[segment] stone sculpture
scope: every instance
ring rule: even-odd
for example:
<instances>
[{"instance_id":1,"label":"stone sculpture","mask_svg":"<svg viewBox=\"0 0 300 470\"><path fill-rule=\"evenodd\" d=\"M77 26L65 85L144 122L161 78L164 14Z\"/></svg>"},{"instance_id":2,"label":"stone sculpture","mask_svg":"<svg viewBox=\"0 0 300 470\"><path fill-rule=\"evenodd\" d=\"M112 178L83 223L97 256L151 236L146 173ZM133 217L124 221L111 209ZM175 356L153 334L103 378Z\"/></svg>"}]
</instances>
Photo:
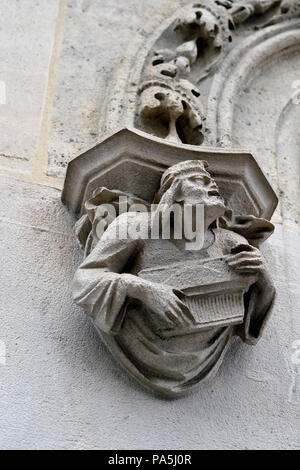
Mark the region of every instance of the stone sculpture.
<instances>
[{"instance_id":1,"label":"stone sculpture","mask_svg":"<svg viewBox=\"0 0 300 470\"><path fill-rule=\"evenodd\" d=\"M171 230L169 239L162 239L161 234L154 240L149 236L152 217L147 203L145 212L130 212L121 214L109 224L101 238L97 239L97 226L104 212L96 212L105 202L113 200L111 194L116 192L103 189L96 191L93 197L86 202L86 212L79 224L78 233L82 233L84 224L89 223L91 236L87 256L77 271L74 282L74 297L76 302L85 309L113 353L125 368L143 384L166 395L179 395L188 391L217 372L223 359L227 344L234 335L239 335L247 344L255 344L259 338L271 310L275 291L266 269L265 262L257 246L272 232L272 225L268 221L251 216L232 221L226 213L226 207L215 182L207 170L205 162L197 159L176 164L165 171L162 177L160 188L154 199L157 204L156 214L177 203L188 204L193 207L200 204L204 206L204 246L198 250L186 249L185 240L174 238L174 224ZM127 237L120 239L117 228L125 233ZM131 204L142 201L131 195Z\"/></svg>"}]
</instances>

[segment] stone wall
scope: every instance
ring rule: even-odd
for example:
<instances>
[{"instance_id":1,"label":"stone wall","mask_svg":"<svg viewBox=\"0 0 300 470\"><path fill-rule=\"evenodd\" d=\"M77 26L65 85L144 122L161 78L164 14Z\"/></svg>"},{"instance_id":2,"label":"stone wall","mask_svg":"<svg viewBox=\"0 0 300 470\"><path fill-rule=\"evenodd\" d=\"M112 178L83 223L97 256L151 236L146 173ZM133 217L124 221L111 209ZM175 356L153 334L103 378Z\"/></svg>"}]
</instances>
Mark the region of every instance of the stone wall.
<instances>
[{"instance_id":1,"label":"stone wall","mask_svg":"<svg viewBox=\"0 0 300 470\"><path fill-rule=\"evenodd\" d=\"M275 189L284 201L276 213L276 232L263 246L278 293L273 314L262 339L254 349L237 339L230 347L221 370L213 381L187 397L168 401L145 391L119 367L101 342L89 320L71 300L71 280L82 256L73 234L74 218L61 203L60 196L66 164L71 158L98 142L105 97L110 91L113 76L118 73L135 38L147 38L148 24L156 25L187 2L176 0L47 0L2 0L1 7L2 66L0 79L6 85L6 100L0 106L1 133L0 146L1 201L0 210L1 261L0 400L0 448L67 449L143 449L194 449L299 448L299 366L293 354L294 341L300 340L300 297L298 285L300 260L300 234L298 226L299 189L297 173L299 166L299 139L296 121L300 112L293 108L277 133L277 127L269 131L279 136L274 150L262 133L250 139L247 130L256 119L260 100L255 100L274 76L279 77L282 58L272 60L264 80L253 77L252 91L241 91L234 123L234 144L252 151L259 162L267 155L262 165L266 175L279 184ZM287 81L273 80L274 93L284 100L293 80L300 79L299 53L285 67ZM269 108L269 121L277 112L275 106ZM295 126L286 147L283 140ZM255 104L255 108L248 105L251 92ZM263 118L267 110L261 109Z\"/></svg>"}]
</instances>

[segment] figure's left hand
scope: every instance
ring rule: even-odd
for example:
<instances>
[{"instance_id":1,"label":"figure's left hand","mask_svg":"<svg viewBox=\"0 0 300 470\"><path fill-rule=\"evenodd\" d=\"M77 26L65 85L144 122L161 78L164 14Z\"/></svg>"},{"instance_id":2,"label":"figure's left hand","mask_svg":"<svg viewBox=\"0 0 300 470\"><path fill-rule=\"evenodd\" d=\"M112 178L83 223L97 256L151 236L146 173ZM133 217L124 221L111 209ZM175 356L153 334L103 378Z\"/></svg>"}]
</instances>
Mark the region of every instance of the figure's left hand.
<instances>
[{"instance_id":1,"label":"figure's left hand","mask_svg":"<svg viewBox=\"0 0 300 470\"><path fill-rule=\"evenodd\" d=\"M236 247L231 250L231 255L228 256L226 260L230 268L236 271L241 272L247 274L257 274L260 276L264 276L266 272L266 267L264 259L260 251L252 246L244 244L246 245L240 245Z\"/></svg>"}]
</instances>

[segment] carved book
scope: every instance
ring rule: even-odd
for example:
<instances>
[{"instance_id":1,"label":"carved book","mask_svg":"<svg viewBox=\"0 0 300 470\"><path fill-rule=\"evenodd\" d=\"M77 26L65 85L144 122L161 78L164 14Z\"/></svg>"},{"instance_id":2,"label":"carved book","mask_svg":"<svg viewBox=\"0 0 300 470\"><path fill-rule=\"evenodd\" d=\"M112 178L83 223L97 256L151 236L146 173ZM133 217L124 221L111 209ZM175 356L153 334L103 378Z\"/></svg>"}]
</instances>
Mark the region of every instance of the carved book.
<instances>
[{"instance_id":1,"label":"carved book","mask_svg":"<svg viewBox=\"0 0 300 470\"><path fill-rule=\"evenodd\" d=\"M192 333L201 329L210 328L214 326L226 326L243 323L245 310L244 303L244 295L255 281L256 277L252 275L243 274L242 276L229 269L225 257L220 258L210 259L205 260L171 264L166 266L158 266L151 268L143 269L138 275L148 281L170 285L172 287L181 291L184 295L182 299L190 310L195 320L195 326L187 328ZM164 331L164 336L179 334L183 334L182 327L180 330ZM186 335L187 329L183 329Z\"/></svg>"}]
</instances>

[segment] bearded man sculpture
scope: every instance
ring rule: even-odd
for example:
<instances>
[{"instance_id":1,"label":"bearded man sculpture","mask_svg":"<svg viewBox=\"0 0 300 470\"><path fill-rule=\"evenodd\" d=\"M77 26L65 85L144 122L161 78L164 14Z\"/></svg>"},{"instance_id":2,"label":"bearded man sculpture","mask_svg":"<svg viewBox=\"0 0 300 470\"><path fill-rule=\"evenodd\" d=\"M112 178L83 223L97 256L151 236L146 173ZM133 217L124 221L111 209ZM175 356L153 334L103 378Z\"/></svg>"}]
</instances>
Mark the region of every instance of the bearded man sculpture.
<instances>
[{"instance_id":1,"label":"bearded man sculpture","mask_svg":"<svg viewBox=\"0 0 300 470\"><path fill-rule=\"evenodd\" d=\"M151 212L129 212L118 216L108 227L100 239L93 238L90 252L76 272L74 283L74 299L93 319L96 327L109 348L127 370L143 384L168 396L175 396L191 390L203 380L211 378L217 371L223 359L226 347L233 336L238 335L248 344L256 344L271 310L275 291L266 269L265 262L257 246L262 230L250 229L259 226L260 220L267 232L273 227L269 222L253 217L240 217L236 224L226 224L226 207L215 182L206 169L206 162L199 160L180 162L169 168L162 176L160 189L155 198L157 204L156 213L174 204L196 206L203 205L203 243L199 249L191 249L186 239L177 239L175 227L171 227L169 239L159 236L153 239L149 235L151 220ZM127 237L121 239L117 234L116 226L126 228ZM138 225L140 237L133 236Z\"/></svg>"}]
</instances>

